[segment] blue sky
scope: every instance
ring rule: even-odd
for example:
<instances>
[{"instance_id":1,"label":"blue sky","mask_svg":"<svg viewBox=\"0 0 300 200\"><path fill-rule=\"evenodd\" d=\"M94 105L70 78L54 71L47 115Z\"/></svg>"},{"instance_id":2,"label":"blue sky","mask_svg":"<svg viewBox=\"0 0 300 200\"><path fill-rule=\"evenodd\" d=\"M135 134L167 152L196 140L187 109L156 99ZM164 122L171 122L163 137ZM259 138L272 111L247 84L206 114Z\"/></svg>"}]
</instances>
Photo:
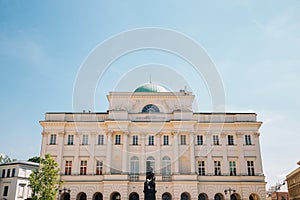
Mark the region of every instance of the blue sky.
<instances>
[{"instance_id":1,"label":"blue sky","mask_svg":"<svg viewBox=\"0 0 300 200\"><path fill-rule=\"evenodd\" d=\"M50 111L72 111L72 95L75 79L82 63L93 49L100 43L112 36L127 30L146 27L157 27L170 29L184 34L198 42L207 52L215 64L222 78L226 96L226 111L231 112L257 112L259 120L264 122L261 131L261 147L265 174L270 185L283 180L285 175L297 167L296 163L299 159L299 129L298 114L300 106L299 86L300 64L300 0L273 0L187 1L91 1L83 3L83 1L34 1L0 0L0 41L1 139L0 152L14 158L23 159L39 154L41 142L41 128L38 122L44 119L44 113ZM178 58L163 52L149 50L124 56L114 63L100 81L95 98L96 102L95 111L107 111L106 93L115 89L134 90L132 86L127 88L116 84L123 74L132 68L147 63L162 63L180 74L190 75L188 86L196 93L200 111L210 111L211 107L209 93L202 78L194 76L189 69L188 65ZM139 68L136 72L138 85L149 79L149 69ZM163 76L152 68L152 82L165 83L166 78L171 84L172 78ZM184 82L168 86L177 91L183 87Z\"/></svg>"}]
</instances>

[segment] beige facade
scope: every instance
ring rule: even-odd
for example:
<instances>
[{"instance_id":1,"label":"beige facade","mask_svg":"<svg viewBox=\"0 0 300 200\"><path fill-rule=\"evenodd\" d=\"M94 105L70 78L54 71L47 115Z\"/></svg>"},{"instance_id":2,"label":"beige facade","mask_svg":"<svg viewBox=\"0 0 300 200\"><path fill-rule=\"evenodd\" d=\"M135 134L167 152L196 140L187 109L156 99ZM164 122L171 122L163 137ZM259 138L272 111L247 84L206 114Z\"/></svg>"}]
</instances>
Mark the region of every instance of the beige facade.
<instances>
[{"instance_id":1,"label":"beige facade","mask_svg":"<svg viewBox=\"0 0 300 200\"><path fill-rule=\"evenodd\" d=\"M286 180L288 185L288 189L290 200L300 200L300 167L298 167L298 168L289 174L287 175ZM300 161L296 164L300 165Z\"/></svg>"},{"instance_id":2,"label":"beige facade","mask_svg":"<svg viewBox=\"0 0 300 200\"><path fill-rule=\"evenodd\" d=\"M102 113L87 112L73 113L46 113L45 120L39 123L43 126L41 157L48 153L53 155L58 163L61 170L64 187L71 189L70 199L125 199L144 199L143 186L145 179L145 172L152 167L156 177L156 199L171 199L175 200L184 199L196 200L201 199L230 199L230 193L233 194L233 199L265 199L265 178L263 174L259 140L259 129L262 123L257 121L255 113L195 113L192 109L194 94L185 91L177 92L144 91L139 88L134 92L110 92L108 96L109 106L108 112ZM223 191L231 188L235 190L226 195ZM68 194L61 194L60 199L67 199Z\"/></svg>"}]
</instances>

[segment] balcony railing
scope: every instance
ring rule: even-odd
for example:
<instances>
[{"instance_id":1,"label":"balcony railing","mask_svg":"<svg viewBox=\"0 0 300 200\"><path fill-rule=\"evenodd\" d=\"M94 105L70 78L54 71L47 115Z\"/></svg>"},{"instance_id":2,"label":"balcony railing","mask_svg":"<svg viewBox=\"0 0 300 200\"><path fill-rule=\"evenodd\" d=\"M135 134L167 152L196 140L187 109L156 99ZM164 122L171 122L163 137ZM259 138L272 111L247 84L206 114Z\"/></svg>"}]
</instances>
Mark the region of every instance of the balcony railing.
<instances>
[{"instance_id":1,"label":"balcony railing","mask_svg":"<svg viewBox=\"0 0 300 200\"><path fill-rule=\"evenodd\" d=\"M139 175L129 175L129 181L130 181L134 182L139 181Z\"/></svg>"},{"instance_id":2,"label":"balcony railing","mask_svg":"<svg viewBox=\"0 0 300 200\"><path fill-rule=\"evenodd\" d=\"M172 181L172 176L170 175L162 175L162 181L163 181L167 182Z\"/></svg>"}]
</instances>

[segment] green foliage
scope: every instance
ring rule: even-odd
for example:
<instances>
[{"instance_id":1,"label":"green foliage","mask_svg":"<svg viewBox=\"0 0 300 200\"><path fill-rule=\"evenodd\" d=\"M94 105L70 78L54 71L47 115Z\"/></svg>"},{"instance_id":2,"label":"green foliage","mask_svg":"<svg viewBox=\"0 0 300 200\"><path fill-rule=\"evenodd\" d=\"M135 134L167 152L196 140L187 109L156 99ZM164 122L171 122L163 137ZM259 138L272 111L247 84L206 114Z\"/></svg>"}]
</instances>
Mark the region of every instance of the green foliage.
<instances>
[{"instance_id":1,"label":"green foliage","mask_svg":"<svg viewBox=\"0 0 300 200\"><path fill-rule=\"evenodd\" d=\"M40 163L40 159L41 160L39 156L36 156L29 158L28 161L38 163Z\"/></svg>"},{"instance_id":2,"label":"green foliage","mask_svg":"<svg viewBox=\"0 0 300 200\"><path fill-rule=\"evenodd\" d=\"M15 161L17 160L15 159L13 159L11 158L6 155L0 154L0 164L9 163Z\"/></svg>"},{"instance_id":3,"label":"green foliage","mask_svg":"<svg viewBox=\"0 0 300 200\"><path fill-rule=\"evenodd\" d=\"M32 199L35 200L55 200L57 193L58 189L61 185L64 182L60 180L59 170L57 167L58 165L51 156L50 154L46 154L45 156L46 157L41 159L40 165L39 169L35 171L29 176L30 186L32 190Z\"/></svg>"}]
</instances>

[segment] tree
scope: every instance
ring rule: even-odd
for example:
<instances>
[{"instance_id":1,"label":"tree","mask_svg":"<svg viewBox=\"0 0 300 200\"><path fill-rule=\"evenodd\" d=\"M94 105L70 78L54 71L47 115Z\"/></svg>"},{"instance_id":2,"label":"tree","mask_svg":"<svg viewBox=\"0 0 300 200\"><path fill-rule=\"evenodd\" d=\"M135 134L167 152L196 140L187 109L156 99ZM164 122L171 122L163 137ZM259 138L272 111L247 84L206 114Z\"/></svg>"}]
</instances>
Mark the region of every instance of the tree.
<instances>
[{"instance_id":1,"label":"tree","mask_svg":"<svg viewBox=\"0 0 300 200\"><path fill-rule=\"evenodd\" d=\"M32 199L35 200L55 200L57 193L58 189L61 185L64 182L60 180L59 170L57 167L58 165L51 156L50 154L46 154L45 156L46 157L41 159L40 165L39 169L30 174L29 180L30 182L30 186L32 190Z\"/></svg>"},{"instance_id":2,"label":"tree","mask_svg":"<svg viewBox=\"0 0 300 200\"><path fill-rule=\"evenodd\" d=\"M38 163L40 163L40 159L41 160L39 156L36 156L29 158L28 161Z\"/></svg>"},{"instance_id":3,"label":"tree","mask_svg":"<svg viewBox=\"0 0 300 200\"><path fill-rule=\"evenodd\" d=\"M12 159L6 155L0 154L0 164L14 162L12 161L16 161L16 159Z\"/></svg>"}]
</instances>

